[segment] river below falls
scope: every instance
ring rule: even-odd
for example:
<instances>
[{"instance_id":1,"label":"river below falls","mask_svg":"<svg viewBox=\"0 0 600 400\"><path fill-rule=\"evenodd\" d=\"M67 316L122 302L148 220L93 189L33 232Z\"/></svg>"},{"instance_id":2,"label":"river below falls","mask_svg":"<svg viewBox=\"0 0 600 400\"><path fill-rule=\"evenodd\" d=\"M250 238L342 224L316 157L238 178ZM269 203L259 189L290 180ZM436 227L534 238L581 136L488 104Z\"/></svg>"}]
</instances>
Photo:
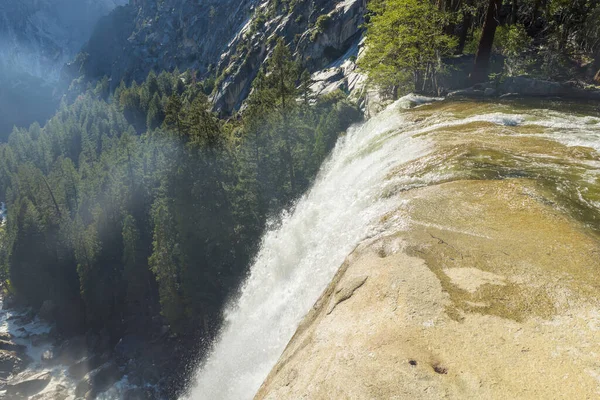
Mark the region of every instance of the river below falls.
<instances>
[{"instance_id":1,"label":"river below falls","mask_svg":"<svg viewBox=\"0 0 600 400\"><path fill-rule=\"evenodd\" d=\"M40 390L35 390L29 395L12 395L6 387L0 390L0 399L15 400L25 399L48 400L74 400L78 398L75 393L78 383L84 379L85 373L90 371L77 372L77 376L73 376L70 367L78 365L86 369L86 362L93 354L68 356L69 362L59 362L47 361L68 341L58 340L52 325L39 319L31 309L3 309L3 298L0 298L0 335L22 348L15 353L21 358L25 359L29 358L29 362L24 370L15 372L6 380L9 385L34 379L41 376L50 381ZM124 399L127 392L138 387L130 384L126 375L110 385L105 390L94 398L101 400L119 400Z\"/></svg>"}]
</instances>

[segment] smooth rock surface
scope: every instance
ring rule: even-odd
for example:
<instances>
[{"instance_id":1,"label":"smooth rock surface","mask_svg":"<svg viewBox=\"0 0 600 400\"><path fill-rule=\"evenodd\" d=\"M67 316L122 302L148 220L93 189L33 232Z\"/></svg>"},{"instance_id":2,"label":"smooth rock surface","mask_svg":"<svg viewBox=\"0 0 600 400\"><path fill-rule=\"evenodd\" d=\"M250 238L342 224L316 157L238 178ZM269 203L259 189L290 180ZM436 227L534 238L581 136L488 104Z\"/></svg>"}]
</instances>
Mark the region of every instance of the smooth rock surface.
<instances>
[{"instance_id":1,"label":"smooth rock surface","mask_svg":"<svg viewBox=\"0 0 600 400\"><path fill-rule=\"evenodd\" d=\"M306 316L255 398L260 399L591 399L599 396L600 312L600 233L597 229L597 206L583 204L586 195L596 200L599 153L594 149L595 125L568 125L576 118L595 121L594 117L577 117L542 108L525 115L523 108L472 102L460 102L418 107L405 114L406 124L414 124L419 137L433 144L432 152L418 160L401 166L391 175L382 194L397 203L396 209L379 218L378 235L365 240L350 254L325 292ZM572 126L579 126L580 139L574 143Z\"/></svg>"},{"instance_id":2,"label":"smooth rock surface","mask_svg":"<svg viewBox=\"0 0 600 400\"><path fill-rule=\"evenodd\" d=\"M600 320L597 314L597 302L576 296L558 280L560 265L571 252L586 255L590 268L600 268L600 259L593 260L591 251L599 245L575 224L568 223L548 207L531 203L530 208L514 209L510 198L523 189L522 183L490 183L466 182L448 184L416 191L407 197L417 198L415 228L409 233L399 233L374 242L365 242L348 258L329 288L306 318L256 397L260 399L389 399L476 398L495 399L518 398L592 398L597 395L598 383L594 374L597 363L594 354L600 353L600 331L593 328ZM466 269L440 269L456 253L464 257L456 264L477 265L494 272ZM483 206L461 224L450 216L461 214L451 210L465 209L465 203ZM349 298L333 307L338 301L337 294L366 275L366 281ZM487 306L486 302L516 302L502 313L494 309L498 304ZM561 249L554 244L555 227L568 242ZM538 256L553 246L556 253L553 259L542 259ZM531 213L537 217L535 227L520 222ZM472 220L478 220L476 232L468 232ZM441 279L446 272L455 279ZM520 311L511 316L510 307ZM437 214L426 213L434 206ZM472 283L463 286L471 274ZM402 250L388 252L389 247Z\"/></svg>"}]
</instances>

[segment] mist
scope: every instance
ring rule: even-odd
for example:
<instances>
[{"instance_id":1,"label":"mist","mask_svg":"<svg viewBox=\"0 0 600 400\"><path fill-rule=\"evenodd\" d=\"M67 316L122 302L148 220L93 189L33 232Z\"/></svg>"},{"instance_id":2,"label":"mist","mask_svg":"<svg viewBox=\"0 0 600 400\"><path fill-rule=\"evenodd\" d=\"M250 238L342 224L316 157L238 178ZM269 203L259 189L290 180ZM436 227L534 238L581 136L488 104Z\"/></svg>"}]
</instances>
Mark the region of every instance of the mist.
<instances>
[{"instance_id":1,"label":"mist","mask_svg":"<svg viewBox=\"0 0 600 400\"><path fill-rule=\"evenodd\" d=\"M14 126L27 127L34 122L43 124L55 111L65 88L60 85L63 68L66 63L73 59L88 40L98 20L109 13L117 6L126 4L127 0L24 0L22 1L5 1L0 4L0 141L5 141Z\"/></svg>"}]
</instances>

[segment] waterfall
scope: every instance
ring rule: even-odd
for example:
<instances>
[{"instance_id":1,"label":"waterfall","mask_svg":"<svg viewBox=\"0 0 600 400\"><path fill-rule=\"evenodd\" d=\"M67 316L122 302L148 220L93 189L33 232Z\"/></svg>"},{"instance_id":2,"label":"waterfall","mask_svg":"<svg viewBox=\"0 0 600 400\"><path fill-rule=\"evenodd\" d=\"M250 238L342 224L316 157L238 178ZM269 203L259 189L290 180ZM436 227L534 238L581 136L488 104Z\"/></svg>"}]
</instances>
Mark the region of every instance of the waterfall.
<instances>
[{"instance_id":1,"label":"waterfall","mask_svg":"<svg viewBox=\"0 0 600 400\"><path fill-rule=\"evenodd\" d=\"M302 319L325 289L345 258L363 238L377 234L375 222L396 204L384 196L387 177L393 169L424 154L429 146L427 140L414 137L413 124L404 119L398 109L408 102L413 104L431 100L415 96L407 96L362 125L350 128L340 140L319 173L313 186L297 203L292 212L283 214L281 224L265 233L259 251L238 299L226 309L224 326L209 355L199 370L195 384L187 397L194 400L205 399L251 399L278 359Z\"/></svg>"}]
</instances>

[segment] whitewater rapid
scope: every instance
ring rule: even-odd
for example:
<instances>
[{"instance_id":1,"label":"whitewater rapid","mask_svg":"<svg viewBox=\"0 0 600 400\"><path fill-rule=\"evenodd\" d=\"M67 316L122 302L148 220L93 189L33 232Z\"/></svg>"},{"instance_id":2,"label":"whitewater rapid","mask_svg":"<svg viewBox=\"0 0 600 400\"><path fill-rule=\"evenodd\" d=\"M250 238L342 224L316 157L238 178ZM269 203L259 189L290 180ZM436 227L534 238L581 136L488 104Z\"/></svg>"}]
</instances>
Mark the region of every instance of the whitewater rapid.
<instances>
[{"instance_id":1,"label":"whitewater rapid","mask_svg":"<svg viewBox=\"0 0 600 400\"><path fill-rule=\"evenodd\" d=\"M338 142L330 157L323 166L312 188L297 203L292 212L284 214L278 227L267 232L263 237L261 247L239 298L226 309L224 327L209 356L200 369L195 386L187 396L193 400L206 399L251 399L279 357L302 319L326 287L346 257L361 240L378 234L376 221L398 203L382 195L386 192L386 177L398 166L415 159L426 153L430 143L424 138L417 138L410 132L411 124L406 121L398 110L409 103L413 104L432 100L415 96L401 99L364 124L351 128Z\"/></svg>"},{"instance_id":2,"label":"whitewater rapid","mask_svg":"<svg viewBox=\"0 0 600 400\"><path fill-rule=\"evenodd\" d=\"M51 379L49 384L36 395L46 399L54 398L59 393L67 394L66 400L74 400L76 388L78 381L69 375L69 369L67 365L56 363L41 363L43 353L52 352L54 348L53 344L52 325L35 317L30 309L4 309L3 300L0 296L0 333L11 335L13 343L23 346L25 354L32 360L25 370L11 377L9 384L29 379L40 374L48 373ZM128 376L124 377L105 392L99 394L95 399L100 400L123 400L127 390L138 387L129 383ZM0 398L7 398L6 388L1 388L0 393Z\"/></svg>"}]
</instances>

